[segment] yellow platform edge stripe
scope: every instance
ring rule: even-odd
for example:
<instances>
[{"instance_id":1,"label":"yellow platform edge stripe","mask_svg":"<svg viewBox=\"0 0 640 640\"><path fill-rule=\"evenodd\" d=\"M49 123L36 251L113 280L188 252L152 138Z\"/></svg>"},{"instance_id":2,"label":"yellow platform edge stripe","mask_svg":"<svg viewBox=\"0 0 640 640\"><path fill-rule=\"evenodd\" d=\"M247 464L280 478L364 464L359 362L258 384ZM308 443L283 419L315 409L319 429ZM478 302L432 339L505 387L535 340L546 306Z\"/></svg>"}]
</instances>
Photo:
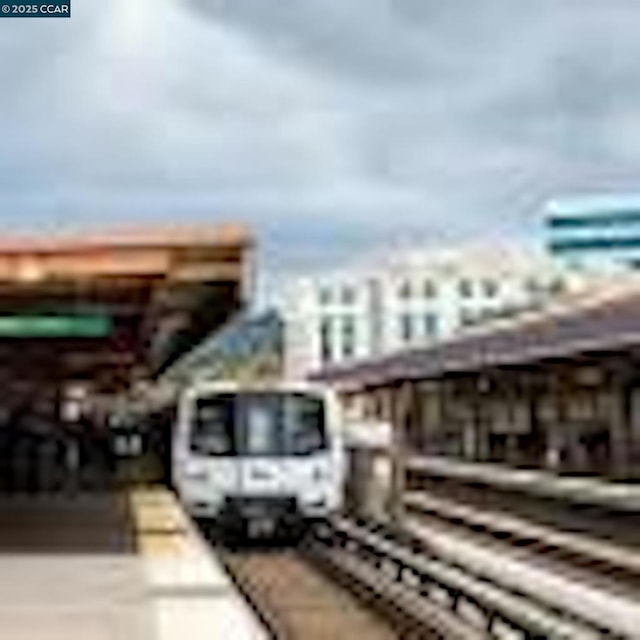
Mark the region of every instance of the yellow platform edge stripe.
<instances>
[{"instance_id":1,"label":"yellow platform edge stripe","mask_svg":"<svg viewBox=\"0 0 640 640\"><path fill-rule=\"evenodd\" d=\"M189 530L183 513L174 495L165 490L154 488L136 488L127 492L127 500L132 519L135 542L137 553L143 557L172 556L180 556L188 552L189 546Z\"/></svg>"}]
</instances>

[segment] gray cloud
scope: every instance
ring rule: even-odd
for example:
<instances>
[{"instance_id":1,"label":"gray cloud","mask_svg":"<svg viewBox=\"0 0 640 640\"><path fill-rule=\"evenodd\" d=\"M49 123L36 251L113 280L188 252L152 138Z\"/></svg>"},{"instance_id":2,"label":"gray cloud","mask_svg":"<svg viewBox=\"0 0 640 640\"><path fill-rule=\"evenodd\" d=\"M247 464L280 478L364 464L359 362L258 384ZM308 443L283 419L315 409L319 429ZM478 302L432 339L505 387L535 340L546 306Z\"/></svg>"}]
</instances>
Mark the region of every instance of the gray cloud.
<instances>
[{"instance_id":1,"label":"gray cloud","mask_svg":"<svg viewBox=\"0 0 640 640\"><path fill-rule=\"evenodd\" d=\"M454 1L408 0L116 0L100 3L75 0L73 20L0 20L0 136L0 210L7 227L50 224L93 225L106 221L241 218L258 228L269 268L281 270L332 263L395 237L420 237L426 242L485 233L519 235L535 231L542 202L565 192L639 190L640 126L637 117L640 104L639 40L635 31L640 9L635 0Z\"/></svg>"}]
</instances>

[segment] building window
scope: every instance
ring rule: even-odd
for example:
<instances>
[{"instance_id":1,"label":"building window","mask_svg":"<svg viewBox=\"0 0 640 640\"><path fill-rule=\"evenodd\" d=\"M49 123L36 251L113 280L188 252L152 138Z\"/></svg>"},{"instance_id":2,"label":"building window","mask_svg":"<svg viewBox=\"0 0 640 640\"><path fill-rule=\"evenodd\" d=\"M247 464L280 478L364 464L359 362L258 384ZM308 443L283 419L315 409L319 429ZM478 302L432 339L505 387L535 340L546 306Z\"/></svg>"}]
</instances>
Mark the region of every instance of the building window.
<instances>
[{"instance_id":1,"label":"building window","mask_svg":"<svg viewBox=\"0 0 640 640\"><path fill-rule=\"evenodd\" d=\"M467 279L464 279L460 281L458 286L460 295L466 298L473 296L473 289L471 281Z\"/></svg>"},{"instance_id":2,"label":"building window","mask_svg":"<svg viewBox=\"0 0 640 640\"><path fill-rule=\"evenodd\" d=\"M322 319L320 328L321 350L321 358L324 363L332 361L332 319L327 317Z\"/></svg>"},{"instance_id":3,"label":"building window","mask_svg":"<svg viewBox=\"0 0 640 640\"><path fill-rule=\"evenodd\" d=\"M478 321L482 322L490 320L496 317L499 317L503 310L499 309L488 308L484 308L479 310L477 317Z\"/></svg>"},{"instance_id":4,"label":"building window","mask_svg":"<svg viewBox=\"0 0 640 640\"><path fill-rule=\"evenodd\" d=\"M354 304L356 298L356 294L354 288L349 286L345 286L342 290L342 296L341 300L344 305L350 305Z\"/></svg>"},{"instance_id":5,"label":"building window","mask_svg":"<svg viewBox=\"0 0 640 640\"><path fill-rule=\"evenodd\" d=\"M552 281L549 286L549 292L553 295L558 295L563 293L566 289L566 284L563 279L558 277L553 280Z\"/></svg>"},{"instance_id":6,"label":"building window","mask_svg":"<svg viewBox=\"0 0 640 640\"><path fill-rule=\"evenodd\" d=\"M461 326L469 326L475 323L476 318L472 311L468 309L463 308L460 312L459 317L459 322Z\"/></svg>"},{"instance_id":7,"label":"building window","mask_svg":"<svg viewBox=\"0 0 640 640\"><path fill-rule=\"evenodd\" d=\"M433 298L437 296L437 288L434 282L430 280L426 280L423 285L423 293L425 298Z\"/></svg>"},{"instance_id":8,"label":"building window","mask_svg":"<svg viewBox=\"0 0 640 640\"><path fill-rule=\"evenodd\" d=\"M321 305L326 305L330 304L332 298L331 291L328 287L324 287L320 289L319 296L319 301Z\"/></svg>"},{"instance_id":9,"label":"building window","mask_svg":"<svg viewBox=\"0 0 640 640\"><path fill-rule=\"evenodd\" d=\"M408 281L403 281L400 286L398 294L401 299L410 299L412 294L411 287L411 283Z\"/></svg>"},{"instance_id":10,"label":"building window","mask_svg":"<svg viewBox=\"0 0 640 640\"><path fill-rule=\"evenodd\" d=\"M424 332L425 336L430 337L436 337L438 330L438 316L432 313L427 313L424 317Z\"/></svg>"},{"instance_id":11,"label":"building window","mask_svg":"<svg viewBox=\"0 0 640 640\"><path fill-rule=\"evenodd\" d=\"M496 297L499 288L498 283L494 280L488 279L483 282L484 292L487 297L492 298Z\"/></svg>"},{"instance_id":12,"label":"building window","mask_svg":"<svg viewBox=\"0 0 640 640\"><path fill-rule=\"evenodd\" d=\"M538 282L535 278L531 278L526 281L525 286L527 290L531 295L535 295L540 293L540 287Z\"/></svg>"},{"instance_id":13,"label":"building window","mask_svg":"<svg viewBox=\"0 0 640 640\"><path fill-rule=\"evenodd\" d=\"M353 357L355 354L356 341L355 320L352 316L345 316L342 321L342 353L345 358Z\"/></svg>"},{"instance_id":14,"label":"building window","mask_svg":"<svg viewBox=\"0 0 640 640\"><path fill-rule=\"evenodd\" d=\"M401 339L405 342L411 342L413 335L413 319L411 314L402 314L400 317L400 331Z\"/></svg>"}]
</instances>

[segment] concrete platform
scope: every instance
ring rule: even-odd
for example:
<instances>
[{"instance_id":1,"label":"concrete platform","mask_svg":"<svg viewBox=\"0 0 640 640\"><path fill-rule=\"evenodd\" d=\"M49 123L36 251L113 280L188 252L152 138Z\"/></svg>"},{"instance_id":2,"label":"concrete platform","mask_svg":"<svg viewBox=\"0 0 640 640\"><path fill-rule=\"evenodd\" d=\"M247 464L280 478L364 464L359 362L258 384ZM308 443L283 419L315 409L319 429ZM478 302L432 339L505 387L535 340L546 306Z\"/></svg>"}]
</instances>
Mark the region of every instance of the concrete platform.
<instances>
[{"instance_id":1,"label":"concrete platform","mask_svg":"<svg viewBox=\"0 0 640 640\"><path fill-rule=\"evenodd\" d=\"M104 494L0 497L0 640L195 640L221 637L257 640L266 636L253 614L182 511L172 494L163 489L126 495Z\"/></svg>"},{"instance_id":2,"label":"concrete platform","mask_svg":"<svg viewBox=\"0 0 640 640\"><path fill-rule=\"evenodd\" d=\"M269 637L253 612L236 589L231 580L183 511L173 494L162 490L148 490L135 492L129 497L136 530L137 545L149 590L149 599L156 625L156 639L161 640L210 640L216 638L244 640L265 640Z\"/></svg>"}]
</instances>

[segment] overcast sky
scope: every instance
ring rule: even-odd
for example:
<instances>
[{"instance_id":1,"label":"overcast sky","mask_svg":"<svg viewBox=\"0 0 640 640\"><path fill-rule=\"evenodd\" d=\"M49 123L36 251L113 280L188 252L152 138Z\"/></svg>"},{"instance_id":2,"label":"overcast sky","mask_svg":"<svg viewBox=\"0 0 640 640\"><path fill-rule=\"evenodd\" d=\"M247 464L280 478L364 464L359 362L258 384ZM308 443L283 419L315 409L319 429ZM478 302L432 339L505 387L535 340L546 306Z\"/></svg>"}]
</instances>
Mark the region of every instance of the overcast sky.
<instances>
[{"instance_id":1,"label":"overcast sky","mask_svg":"<svg viewBox=\"0 0 640 640\"><path fill-rule=\"evenodd\" d=\"M148 220L244 220L256 228L266 264L275 273L348 261L349 253L409 239L429 244L495 235L520 237L539 231L539 209L547 199L568 193L640 191L640 4L638 0L105 0L73 0L72 20L0 19L0 211L2 228L24 230Z\"/></svg>"}]
</instances>

